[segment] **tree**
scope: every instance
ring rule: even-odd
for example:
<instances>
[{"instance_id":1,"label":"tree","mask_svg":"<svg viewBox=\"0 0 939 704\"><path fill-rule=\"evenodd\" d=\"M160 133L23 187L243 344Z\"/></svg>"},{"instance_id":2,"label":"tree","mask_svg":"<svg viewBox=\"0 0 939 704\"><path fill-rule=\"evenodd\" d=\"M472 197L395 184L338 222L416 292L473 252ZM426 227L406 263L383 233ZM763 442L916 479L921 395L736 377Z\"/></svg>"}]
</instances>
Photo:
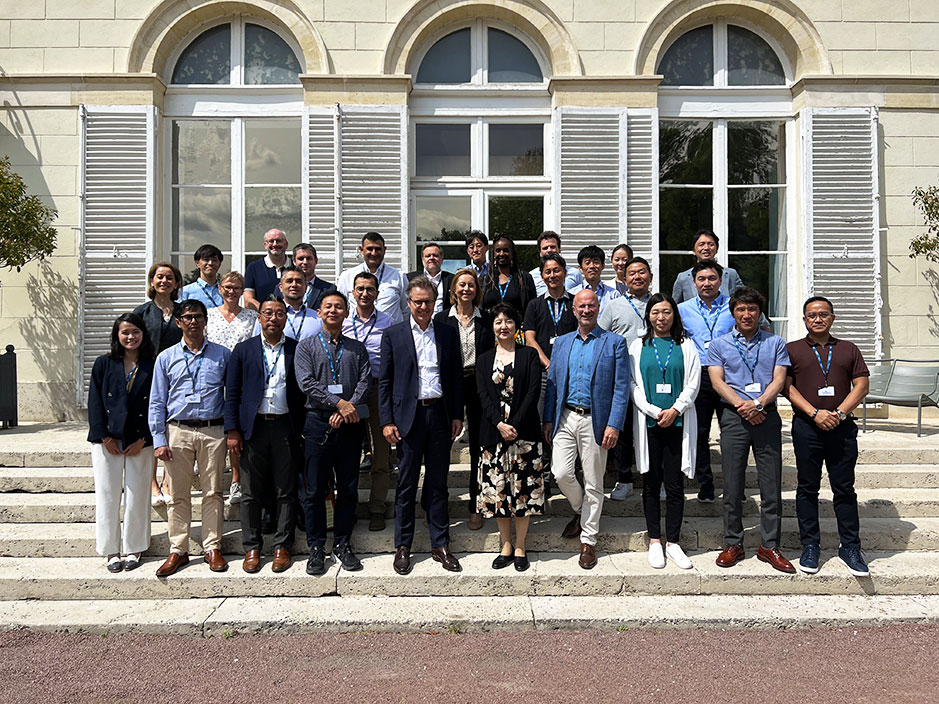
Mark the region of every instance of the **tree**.
<instances>
[{"instance_id":1,"label":"tree","mask_svg":"<svg viewBox=\"0 0 939 704\"><path fill-rule=\"evenodd\" d=\"M911 252L909 257L923 256L930 262L939 263L939 186L931 186L926 188L918 187L913 190L913 202L920 210L924 218L927 231L919 235L912 240L909 246Z\"/></svg>"},{"instance_id":2,"label":"tree","mask_svg":"<svg viewBox=\"0 0 939 704\"><path fill-rule=\"evenodd\" d=\"M57 215L57 210L43 204L37 196L27 194L27 188L22 178L10 168L9 158L5 156L0 160L0 268L16 268L18 272L23 265L37 258L41 260L52 253L56 246L56 231L50 224Z\"/></svg>"}]
</instances>

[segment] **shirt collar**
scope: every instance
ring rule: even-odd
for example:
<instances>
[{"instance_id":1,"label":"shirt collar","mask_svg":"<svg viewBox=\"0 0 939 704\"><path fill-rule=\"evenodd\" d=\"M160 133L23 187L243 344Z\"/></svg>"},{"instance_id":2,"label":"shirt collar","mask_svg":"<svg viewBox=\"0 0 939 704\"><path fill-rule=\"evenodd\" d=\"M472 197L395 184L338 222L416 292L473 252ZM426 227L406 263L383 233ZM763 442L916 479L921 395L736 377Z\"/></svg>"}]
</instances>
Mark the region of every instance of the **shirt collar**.
<instances>
[{"instance_id":1,"label":"shirt collar","mask_svg":"<svg viewBox=\"0 0 939 704\"><path fill-rule=\"evenodd\" d=\"M696 296L696 300L699 306L707 310L712 310L716 307L718 308L722 306L726 300L724 294L721 293L712 301L711 308L707 308L706 304L700 296Z\"/></svg>"},{"instance_id":2,"label":"shirt collar","mask_svg":"<svg viewBox=\"0 0 939 704\"><path fill-rule=\"evenodd\" d=\"M738 340L745 339L744 335L735 326L732 330L733 337ZM751 342L756 341L760 341L765 332L762 329L758 328L756 334L751 338Z\"/></svg>"},{"instance_id":3,"label":"shirt collar","mask_svg":"<svg viewBox=\"0 0 939 704\"><path fill-rule=\"evenodd\" d=\"M433 319L428 325L427 330L422 330L415 319L412 314L409 318L410 326L412 331L422 335L429 332L433 333Z\"/></svg>"},{"instance_id":4,"label":"shirt collar","mask_svg":"<svg viewBox=\"0 0 939 704\"><path fill-rule=\"evenodd\" d=\"M815 347L820 346L815 342L814 342L808 334L804 339L807 344L811 347ZM829 334L829 339L828 344L834 346L839 340L834 336Z\"/></svg>"},{"instance_id":5,"label":"shirt collar","mask_svg":"<svg viewBox=\"0 0 939 704\"><path fill-rule=\"evenodd\" d=\"M305 309L309 310L305 304L301 303L300 307L295 309L289 304L286 305L288 314L295 314L293 315L299 314Z\"/></svg>"},{"instance_id":6,"label":"shirt collar","mask_svg":"<svg viewBox=\"0 0 939 704\"><path fill-rule=\"evenodd\" d=\"M633 294L627 291L626 296L629 299L645 303L651 297L651 293L649 291L644 295L640 297L636 296Z\"/></svg>"},{"instance_id":7,"label":"shirt collar","mask_svg":"<svg viewBox=\"0 0 939 704\"><path fill-rule=\"evenodd\" d=\"M276 350L284 345L284 343L286 336L282 331L279 341L273 345L269 344L262 334L261 339L262 345L268 349L272 350Z\"/></svg>"},{"instance_id":8,"label":"shirt collar","mask_svg":"<svg viewBox=\"0 0 939 704\"><path fill-rule=\"evenodd\" d=\"M289 255L286 259L284 264L278 267L274 265L271 259L269 254L264 257L263 261L266 267L277 270L281 270L292 263Z\"/></svg>"},{"instance_id":9,"label":"shirt collar","mask_svg":"<svg viewBox=\"0 0 939 704\"><path fill-rule=\"evenodd\" d=\"M442 278L443 270L439 271L437 275L435 276L430 275L425 268L423 275L430 279L435 283L439 283Z\"/></svg>"},{"instance_id":10,"label":"shirt collar","mask_svg":"<svg viewBox=\"0 0 939 704\"><path fill-rule=\"evenodd\" d=\"M450 317L459 318L456 305L451 306L448 316ZM471 318L481 318L481 313L480 309L478 306L474 306Z\"/></svg>"},{"instance_id":11,"label":"shirt collar","mask_svg":"<svg viewBox=\"0 0 939 704\"><path fill-rule=\"evenodd\" d=\"M597 324L587 335L588 338L598 338L600 335L600 328ZM582 339L578 328L576 332L576 336L578 339Z\"/></svg>"},{"instance_id":12,"label":"shirt collar","mask_svg":"<svg viewBox=\"0 0 939 704\"><path fill-rule=\"evenodd\" d=\"M560 297L556 298L556 299L551 296L549 291L546 290L542 297L548 300L565 301L569 301L573 298L570 292L565 290Z\"/></svg>"},{"instance_id":13,"label":"shirt collar","mask_svg":"<svg viewBox=\"0 0 939 704\"><path fill-rule=\"evenodd\" d=\"M363 320L359 315L356 307L351 316L361 322L367 323L373 319L373 318L377 320L378 310L373 305L373 313L367 318Z\"/></svg>"}]
</instances>

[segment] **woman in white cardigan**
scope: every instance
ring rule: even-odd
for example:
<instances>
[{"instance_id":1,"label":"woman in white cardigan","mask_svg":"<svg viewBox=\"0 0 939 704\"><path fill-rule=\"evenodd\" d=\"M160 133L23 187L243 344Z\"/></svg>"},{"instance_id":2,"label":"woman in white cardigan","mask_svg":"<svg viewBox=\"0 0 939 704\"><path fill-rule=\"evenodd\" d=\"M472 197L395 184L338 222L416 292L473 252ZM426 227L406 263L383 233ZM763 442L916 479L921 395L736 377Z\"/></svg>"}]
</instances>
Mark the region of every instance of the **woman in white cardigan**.
<instances>
[{"instance_id":1,"label":"woman in white cardigan","mask_svg":"<svg viewBox=\"0 0 939 704\"><path fill-rule=\"evenodd\" d=\"M633 416L634 444L637 468L643 476L643 504L649 538L649 561L653 568L665 568L667 555L680 569L691 569L692 563L679 545L684 502L684 476L693 477L695 471L696 433L697 422L694 402L700 387L700 361L693 342L685 336L677 306L670 294L658 293L650 298L645 311L646 335L633 341L629 349L631 363L632 397L636 412ZM666 548L662 547L660 519L660 487L664 484L666 497Z\"/></svg>"}]
</instances>

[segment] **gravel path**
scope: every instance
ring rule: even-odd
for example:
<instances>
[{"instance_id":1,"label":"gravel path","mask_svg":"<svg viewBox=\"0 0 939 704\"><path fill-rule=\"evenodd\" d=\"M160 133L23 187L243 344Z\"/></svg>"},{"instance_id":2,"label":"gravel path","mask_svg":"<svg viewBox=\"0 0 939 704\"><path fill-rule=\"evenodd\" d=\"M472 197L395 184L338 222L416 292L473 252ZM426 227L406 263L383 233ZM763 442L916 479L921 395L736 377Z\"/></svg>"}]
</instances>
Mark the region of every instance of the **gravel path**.
<instances>
[{"instance_id":1,"label":"gravel path","mask_svg":"<svg viewBox=\"0 0 939 704\"><path fill-rule=\"evenodd\" d=\"M0 702L347 702L628 702L805 702L917 704L939 700L939 669L933 664L939 647L939 626L901 625L874 628L787 630L695 630L563 631L479 634L318 634L299 636L238 636L210 639L149 636L87 636L17 632L0 632Z\"/></svg>"}]
</instances>

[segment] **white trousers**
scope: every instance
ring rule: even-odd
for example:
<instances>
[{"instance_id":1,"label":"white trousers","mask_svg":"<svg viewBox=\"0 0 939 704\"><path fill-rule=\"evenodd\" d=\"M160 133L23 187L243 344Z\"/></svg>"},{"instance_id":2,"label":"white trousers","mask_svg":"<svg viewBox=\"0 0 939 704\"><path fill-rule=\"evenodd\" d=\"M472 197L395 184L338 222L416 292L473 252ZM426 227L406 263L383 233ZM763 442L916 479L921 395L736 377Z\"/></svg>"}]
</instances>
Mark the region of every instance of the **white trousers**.
<instances>
[{"instance_id":1,"label":"white trousers","mask_svg":"<svg viewBox=\"0 0 939 704\"><path fill-rule=\"evenodd\" d=\"M583 416L564 408L561 415L557 431L554 437L551 464L552 473L560 488L575 512L581 512L581 542L595 546L604 497L603 481L608 451L600 446L595 439L590 415ZM584 479L583 489L575 476L575 459L579 455L581 461Z\"/></svg>"},{"instance_id":2,"label":"white trousers","mask_svg":"<svg viewBox=\"0 0 939 704\"><path fill-rule=\"evenodd\" d=\"M99 555L142 553L148 549L151 537L150 500L151 468L153 461L153 446L145 447L137 456L110 455L101 443L92 443L91 448L96 504L96 550ZM124 520L121 526L121 507L122 489L124 497Z\"/></svg>"}]
</instances>

